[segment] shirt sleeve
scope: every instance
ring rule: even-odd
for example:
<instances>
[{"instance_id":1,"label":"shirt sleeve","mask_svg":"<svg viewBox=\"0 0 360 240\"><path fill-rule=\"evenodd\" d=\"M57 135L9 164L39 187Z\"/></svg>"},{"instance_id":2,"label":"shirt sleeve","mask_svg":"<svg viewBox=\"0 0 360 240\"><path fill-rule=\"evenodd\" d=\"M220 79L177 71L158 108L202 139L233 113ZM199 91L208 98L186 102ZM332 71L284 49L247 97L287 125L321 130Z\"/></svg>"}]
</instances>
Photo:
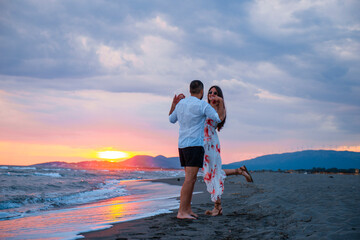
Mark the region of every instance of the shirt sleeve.
<instances>
[{"instance_id":1,"label":"shirt sleeve","mask_svg":"<svg viewBox=\"0 0 360 240\"><path fill-rule=\"evenodd\" d=\"M221 121L221 119L220 119L218 114L214 108L209 104L205 102L206 103L205 107L204 112L207 118L209 118L213 120L218 123L222 122Z\"/></svg>"},{"instance_id":2,"label":"shirt sleeve","mask_svg":"<svg viewBox=\"0 0 360 240\"><path fill-rule=\"evenodd\" d=\"M169 117L169 121L172 123L176 123L178 119L177 116L177 109L175 106L175 110L171 113Z\"/></svg>"}]
</instances>

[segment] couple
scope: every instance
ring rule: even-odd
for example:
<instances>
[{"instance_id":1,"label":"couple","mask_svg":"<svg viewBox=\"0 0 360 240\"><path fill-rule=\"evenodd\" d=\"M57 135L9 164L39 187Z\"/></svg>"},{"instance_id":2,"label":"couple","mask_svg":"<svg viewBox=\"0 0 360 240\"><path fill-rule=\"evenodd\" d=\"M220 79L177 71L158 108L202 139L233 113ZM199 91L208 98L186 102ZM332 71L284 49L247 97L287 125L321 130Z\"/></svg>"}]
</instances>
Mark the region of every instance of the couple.
<instances>
[{"instance_id":1,"label":"couple","mask_svg":"<svg viewBox=\"0 0 360 240\"><path fill-rule=\"evenodd\" d=\"M205 214L214 216L222 214L221 200L220 200L224 187L223 183L224 179L227 175L244 175L249 183L253 181L245 166L237 169L225 170L221 170L220 144L217 136L216 129L219 131L224 125L226 117L226 112L221 89L216 86L211 87L208 93L208 103L200 100L203 98L204 87L202 82L198 80L193 80L190 85L190 97L185 99L183 94L174 97L169 114L169 119L171 123L179 122L179 153L181 165L185 168L185 179L181 189L180 200L180 206L178 211L177 218L182 219L194 219L198 216L191 209L191 201L195 183L197 178L197 173L200 168L204 168L204 179L207 186L207 190L211 193L211 198L215 205L213 210L207 210Z\"/></svg>"}]
</instances>

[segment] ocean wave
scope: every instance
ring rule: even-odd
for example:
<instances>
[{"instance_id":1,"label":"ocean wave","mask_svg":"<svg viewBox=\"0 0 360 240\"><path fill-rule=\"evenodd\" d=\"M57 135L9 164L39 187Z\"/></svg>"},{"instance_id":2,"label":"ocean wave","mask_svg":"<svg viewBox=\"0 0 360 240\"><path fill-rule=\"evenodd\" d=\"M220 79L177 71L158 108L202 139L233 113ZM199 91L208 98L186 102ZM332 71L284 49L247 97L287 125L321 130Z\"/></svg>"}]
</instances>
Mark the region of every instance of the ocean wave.
<instances>
[{"instance_id":1,"label":"ocean wave","mask_svg":"<svg viewBox=\"0 0 360 240\"><path fill-rule=\"evenodd\" d=\"M62 177L61 174L57 173L43 173L35 172L34 175L39 176L55 177L57 178Z\"/></svg>"},{"instance_id":2,"label":"ocean wave","mask_svg":"<svg viewBox=\"0 0 360 240\"><path fill-rule=\"evenodd\" d=\"M12 167L13 169L24 170L35 170L38 168L34 167L23 167L16 166Z\"/></svg>"},{"instance_id":3,"label":"ocean wave","mask_svg":"<svg viewBox=\"0 0 360 240\"><path fill-rule=\"evenodd\" d=\"M172 171L170 170L168 171L156 171L155 173L160 175L164 175L165 178L182 177L184 176L184 172L181 170L176 170Z\"/></svg>"},{"instance_id":4,"label":"ocean wave","mask_svg":"<svg viewBox=\"0 0 360 240\"><path fill-rule=\"evenodd\" d=\"M59 198L59 203L69 205L81 204L93 202L104 199L112 198L127 195L126 191L127 190L122 187L119 186L119 185L121 181L119 180L108 180L104 183L100 184L100 188L90 191L82 192Z\"/></svg>"},{"instance_id":5,"label":"ocean wave","mask_svg":"<svg viewBox=\"0 0 360 240\"><path fill-rule=\"evenodd\" d=\"M0 210L10 209L14 208L18 208L22 206L23 204L24 203L8 202L0 202Z\"/></svg>"},{"instance_id":6,"label":"ocean wave","mask_svg":"<svg viewBox=\"0 0 360 240\"><path fill-rule=\"evenodd\" d=\"M45 168L41 168L41 170L46 171L61 171L68 170L72 170L72 169L58 168L50 168L52 169Z\"/></svg>"},{"instance_id":7,"label":"ocean wave","mask_svg":"<svg viewBox=\"0 0 360 240\"><path fill-rule=\"evenodd\" d=\"M12 200L4 201L0 202L0 210L9 209L20 208L26 205L40 204L48 201L44 194L39 195L41 196L23 195L19 195L11 199Z\"/></svg>"},{"instance_id":8,"label":"ocean wave","mask_svg":"<svg viewBox=\"0 0 360 240\"><path fill-rule=\"evenodd\" d=\"M0 169L9 169L9 167L5 166L0 166Z\"/></svg>"},{"instance_id":9,"label":"ocean wave","mask_svg":"<svg viewBox=\"0 0 360 240\"><path fill-rule=\"evenodd\" d=\"M113 180L108 180L98 185L98 187L88 191L74 193L67 195L60 195L46 196L45 194L41 194L36 196L26 195L19 195L9 201L0 202L0 210L6 210L0 212L0 220L4 220L12 218L22 217L24 214L44 210L60 207L83 204L116 197L128 195L127 191L124 187L119 185L122 180L118 180L112 179Z\"/></svg>"},{"instance_id":10,"label":"ocean wave","mask_svg":"<svg viewBox=\"0 0 360 240\"><path fill-rule=\"evenodd\" d=\"M13 218L22 216L22 214L15 212L0 212L0 220L5 220Z\"/></svg>"},{"instance_id":11,"label":"ocean wave","mask_svg":"<svg viewBox=\"0 0 360 240\"><path fill-rule=\"evenodd\" d=\"M80 205L128 195L133 193L125 189L128 180L147 179L156 179L180 176L184 175L184 171L149 171L145 170L135 171L131 170L105 171L74 169L43 168L11 166L1 166L9 168L0 169L0 181L2 185L0 189L0 220L25 217L44 210L50 210Z\"/></svg>"}]
</instances>

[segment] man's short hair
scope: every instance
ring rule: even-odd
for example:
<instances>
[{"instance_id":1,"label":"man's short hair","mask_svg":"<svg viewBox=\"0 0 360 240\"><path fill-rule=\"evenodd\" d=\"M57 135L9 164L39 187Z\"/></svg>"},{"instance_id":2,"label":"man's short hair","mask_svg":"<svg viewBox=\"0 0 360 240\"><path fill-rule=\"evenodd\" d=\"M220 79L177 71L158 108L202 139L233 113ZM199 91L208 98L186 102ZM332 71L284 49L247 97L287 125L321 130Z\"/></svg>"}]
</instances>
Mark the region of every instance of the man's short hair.
<instances>
[{"instance_id":1,"label":"man's short hair","mask_svg":"<svg viewBox=\"0 0 360 240\"><path fill-rule=\"evenodd\" d=\"M204 86L203 83L199 80L193 80L190 84L190 93L193 94L199 94L201 91L201 89L202 91Z\"/></svg>"}]
</instances>

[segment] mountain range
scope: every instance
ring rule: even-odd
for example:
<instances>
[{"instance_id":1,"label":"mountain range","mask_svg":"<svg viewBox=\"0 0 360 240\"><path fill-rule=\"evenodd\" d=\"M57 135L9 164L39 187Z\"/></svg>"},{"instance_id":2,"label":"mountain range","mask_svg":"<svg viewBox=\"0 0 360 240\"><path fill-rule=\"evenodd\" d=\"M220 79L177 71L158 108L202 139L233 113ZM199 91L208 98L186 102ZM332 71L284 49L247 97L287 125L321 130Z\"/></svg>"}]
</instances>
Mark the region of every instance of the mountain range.
<instances>
[{"instance_id":1,"label":"mountain range","mask_svg":"<svg viewBox=\"0 0 360 240\"><path fill-rule=\"evenodd\" d=\"M321 150L308 150L304 151L288 153L266 155L252 159L223 165L223 169L228 169L237 168L245 164L249 170L290 170L320 168L334 168L343 169L360 168L360 152ZM57 162L51 162L33 165L33 166L46 167L76 168L85 169L110 169L133 168L152 168L175 169L181 169L178 156L169 158L161 155L155 157L144 155L138 155L121 162L95 161L87 161L75 163Z\"/></svg>"},{"instance_id":2,"label":"mountain range","mask_svg":"<svg viewBox=\"0 0 360 240\"><path fill-rule=\"evenodd\" d=\"M262 156L249 160L223 165L223 169L228 169L237 168L244 165L250 170L279 170L277 169L286 170L310 169L315 168L334 168L343 169L360 168L360 152L341 151L325 150L307 150L303 151L288 153L266 155Z\"/></svg>"},{"instance_id":3,"label":"mountain range","mask_svg":"<svg viewBox=\"0 0 360 240\"><path fill-rule=\"evenodd\" d=\"M129 169L136 168L158 168L173 169L177 169L181 168L178 156L176 157L168 158L164 156L160 155L155 157L144 155L138 155L128 159L120 162L98 161L86 161L74 163L60 162L50 162L32 165L36 167L46 167L65 168L88 169L116 169L131 168Z\"/></svg>"}]
</instances>

